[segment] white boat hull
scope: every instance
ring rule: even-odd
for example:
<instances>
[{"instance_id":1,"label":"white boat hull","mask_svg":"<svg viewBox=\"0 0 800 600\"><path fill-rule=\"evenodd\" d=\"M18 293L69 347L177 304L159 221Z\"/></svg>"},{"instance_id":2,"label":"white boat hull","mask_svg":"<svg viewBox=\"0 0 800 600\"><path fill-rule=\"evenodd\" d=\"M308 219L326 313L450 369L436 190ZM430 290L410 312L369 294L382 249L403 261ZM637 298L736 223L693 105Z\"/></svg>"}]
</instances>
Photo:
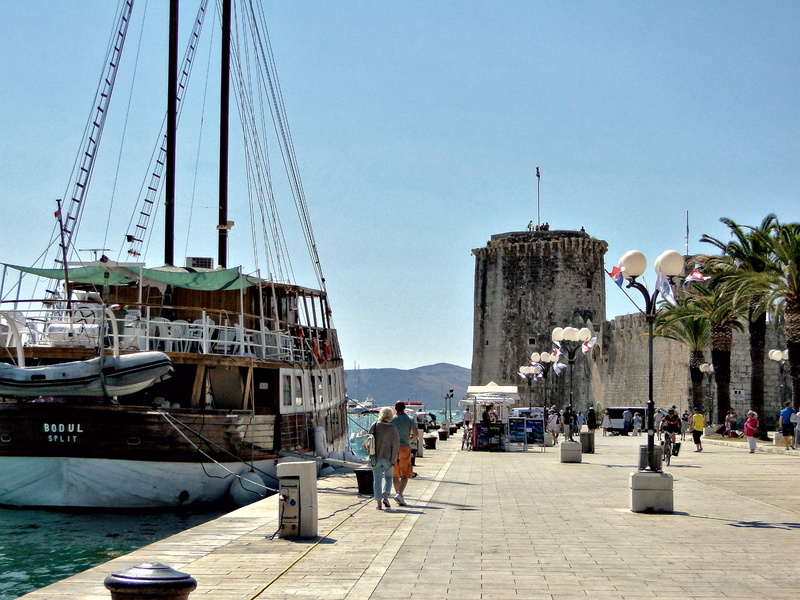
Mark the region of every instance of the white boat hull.
<instances>
[{"instance_id":1,"label":"white boat hull","mask_svg":"<svg viewBox=\"0 0 800 600\"><path fill-rule=\"evenodd\" d=\"M212 463L147 462L105 459L46 457L1 457L0 462L0 504L10 506L71 507L110 509L172 508L197 503L206 504L224 500L236 477L227 469L247 479L249 467L239 462L222 466ZM264 460L255 465L258 474L268 488L261 496L254 495L253 501L272 493L277 484L275 460Z\"/></svg>"}]
</instances>

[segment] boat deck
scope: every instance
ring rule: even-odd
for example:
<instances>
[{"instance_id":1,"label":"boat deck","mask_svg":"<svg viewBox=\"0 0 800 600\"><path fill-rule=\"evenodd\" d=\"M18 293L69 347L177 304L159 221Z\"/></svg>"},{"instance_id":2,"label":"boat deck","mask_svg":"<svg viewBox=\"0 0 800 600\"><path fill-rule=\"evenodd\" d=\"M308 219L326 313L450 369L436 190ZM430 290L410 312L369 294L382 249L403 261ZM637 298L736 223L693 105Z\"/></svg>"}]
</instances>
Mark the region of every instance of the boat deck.
<instances>
[{"instance_id":1,"label":"boat deck","mask_svg":"<svg viewBox=\"0 0 800 600\"><path fill-rule=\"evenodd\" d=\"M410 506L377 511L371 498L359 495L353 474L328 477L319 481L319 537L312 540L283 540L271 537L277 528L278 500L271 497L22 597L26 600L59 599L107 600L111 594L102 586L105 576L145 562L161 562L196 578L199 586L189 597L220 600L448 598L461 600L518 598L558 600L572 598L795 598L796 563L791 549L800 520L800 479L794 475L800 453L765 446L752 456L742 443L706 444L703 453L695 453L690 439L669 469L675 480L675 513L668 515L630 513L628 477L638 459L638 447L645 437L595 437L596 454L584 454L582 463L560 463L558 450L519 452L461 452L459 435L440 442L417 461L418 477L409 482L406 498Z\"/></svg>"}]
</instances>

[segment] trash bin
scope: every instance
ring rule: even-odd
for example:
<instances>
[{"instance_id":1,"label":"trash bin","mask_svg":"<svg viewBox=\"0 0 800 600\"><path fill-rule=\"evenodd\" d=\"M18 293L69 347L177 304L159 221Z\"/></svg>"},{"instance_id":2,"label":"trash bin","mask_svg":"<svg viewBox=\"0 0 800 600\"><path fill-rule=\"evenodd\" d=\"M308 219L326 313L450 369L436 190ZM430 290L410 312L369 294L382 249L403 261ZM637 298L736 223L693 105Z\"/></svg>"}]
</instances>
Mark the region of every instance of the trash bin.
<instances>
[{"instance_id":1,"label":"trash bin","mask_svg":"<svg viewBox=\"0 0 800 600\"><path fill-rule=\"evenodd\" d=\"M373 496L374 492L373 473L371 468L366 466L357 468L354 471L356 476L358 487L358 494Z\"/></svg>"},{"instance_id":2,"label":"trash bin","mask_svg":"<svg viewBox=\"0 0 800 600\"><path fill-rule=\"evenodd\" d=\"M448 439L449 430L447 429L439 429L438 432L439 440L440 440L444 441Z\"/></svg>"},{"instance_id":3,"label":"trash bin","mask_svg":"<svg viewBox=\"0 0 800 600\"><path fill-rule=\"evenodd\" d=\"M457 427L456 426L451 424L449 427L449 434L451 435L455 435L457 431Z\"/></svg>"},{"instance_id":4,"label":"trash bin","mask_svg":"<svg viewBox=\"0 0 800 600\"><path fill-rule=\"evenodd\" d=\"M639 470L648 470L648 445L640 445ZM663 470L662 466L663 450L659 445L654 446L655 470L659 472Z\"/></svg>"},{"instance_id":5,"label":"trash bin","mask_svg":"<svg viewBox=\"0 0 800 600\"><path fill-rule=\"evenodd\" d=\"M435 450L436 448L437 436L434 434L429 434L424 436L424 441L425 449Z\"/></svg>"},{"instance_id":6,"label":"trash bin","mask_svg":"<svg viewBox=\"0 0 800 600\"><path fill-rule=\"evenodd\" d=\"M582 453L594 453L594 432L580 432L580 440L582 448Z\"/></svg>"}]
</instances>

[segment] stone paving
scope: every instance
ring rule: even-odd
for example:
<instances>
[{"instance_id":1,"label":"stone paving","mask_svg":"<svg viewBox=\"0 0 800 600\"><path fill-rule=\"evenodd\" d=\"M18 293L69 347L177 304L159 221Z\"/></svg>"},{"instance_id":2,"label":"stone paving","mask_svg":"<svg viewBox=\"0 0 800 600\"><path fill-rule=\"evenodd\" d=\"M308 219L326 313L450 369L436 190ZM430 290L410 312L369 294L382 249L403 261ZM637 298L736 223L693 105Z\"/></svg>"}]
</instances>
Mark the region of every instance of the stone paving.
<instances>
[{"instance_id":1,"label":"stone paving","mask_svg":"<svg viewBox=\"0 0 800 600\"><path fill-rule=\"evenodd\" d=\"M23 597L27 599L109 599L103 578L144 562L161 562L197 578L198 586L189 599L210 598L217 600L294 599L355 600L409 598L473 600L521 598L531 600L693 598L795 598L799 582L800 564L792 547L800 528L800 453L764 446L751 456L743 443L704 442L704 451L696 454L690 439L667 471L674 475L674 514L644 514L629 512L629 475L638 461L638 448L647 438L595 436L596 454L584 454L582 463L560 463L557 449L489 453L460 451L460 437L438 442L436 450L426 450L415 469L419 476L410 482L405 497L410 506L377 511L371 498L359 496L353 474L328 477L319 482L319 538L312 540L282 540L272 536L277 528L277 499L269 498Z\"/></svg>"}]
</instances>

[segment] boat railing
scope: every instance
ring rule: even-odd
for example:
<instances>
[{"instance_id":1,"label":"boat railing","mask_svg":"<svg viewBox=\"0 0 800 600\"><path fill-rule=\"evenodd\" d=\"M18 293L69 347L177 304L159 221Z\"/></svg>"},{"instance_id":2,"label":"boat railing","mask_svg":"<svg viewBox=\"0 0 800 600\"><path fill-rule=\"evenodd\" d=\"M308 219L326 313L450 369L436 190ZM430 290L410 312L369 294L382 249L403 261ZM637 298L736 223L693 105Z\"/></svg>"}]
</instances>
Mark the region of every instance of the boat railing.
<instances>
[{"instance_id":1,"label":"boat railing","mask_svg":"<svg viewBox=\"0 0 800 600\"><path fill-rule=\"evenodd\" d=\"M14 348L18 340L22 347L58 347L113 348L123 351L154 351L252 357L296 363L307 363L332 357L330 348L338 348L334 331L305 327L293 327L287 331L268 329L264 321L253 315L245 315L242 320L239 314L200 309L198 319L172 319L162 316L164 308L145 306L111 309L101 304L83 304L69 308L30 310L7 310L0 308L0 347Z\"/></svg>"}]
</instances>

